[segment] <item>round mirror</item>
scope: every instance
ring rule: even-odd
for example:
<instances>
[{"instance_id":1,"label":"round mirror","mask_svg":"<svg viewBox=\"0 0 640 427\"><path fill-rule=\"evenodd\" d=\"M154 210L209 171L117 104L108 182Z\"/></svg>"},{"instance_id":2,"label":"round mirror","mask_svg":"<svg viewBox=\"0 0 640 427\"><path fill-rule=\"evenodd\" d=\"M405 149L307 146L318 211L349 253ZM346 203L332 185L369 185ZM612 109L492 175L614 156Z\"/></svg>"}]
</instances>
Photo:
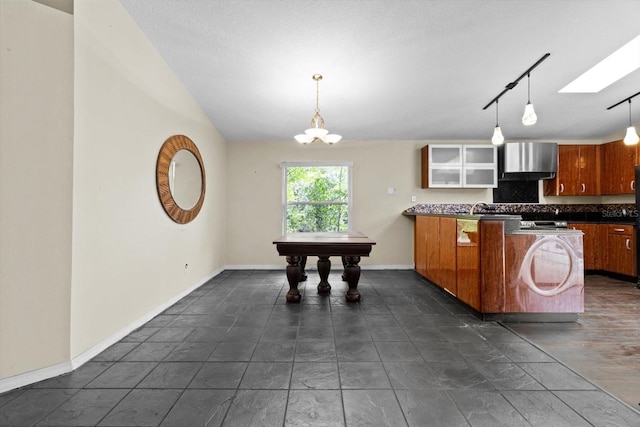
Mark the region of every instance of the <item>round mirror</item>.
<instances>
[{"instance_id":1,"label":"round mirror","mask_svg":"<svg viewBox=\"0 0 640 427\"><path fill-rule=\"evenodd\" d=\"M202 185L201 176L201 169L198 161L194 154L183 148L176 153L170 163L169 176L169 184L171 193L178 206L185 210L189 210L193 208L198 201L200 197Z\"/></svg>"},{"instance_id":2,"label":"round mirror","mask_svg":"<svg viewBox=\"0 0 640 427\"><path fill-rule=\"evenodd\" d=\"M199 151L193 142L187 137L183 135L174 135L166 140L162 146L159 153L156 166L156 177L158 194L162 205L167 214L176 222L184 224L193 220L199 212L203 204L205 192L205 173L202 159Z\"/></svg>"}]
</instances>

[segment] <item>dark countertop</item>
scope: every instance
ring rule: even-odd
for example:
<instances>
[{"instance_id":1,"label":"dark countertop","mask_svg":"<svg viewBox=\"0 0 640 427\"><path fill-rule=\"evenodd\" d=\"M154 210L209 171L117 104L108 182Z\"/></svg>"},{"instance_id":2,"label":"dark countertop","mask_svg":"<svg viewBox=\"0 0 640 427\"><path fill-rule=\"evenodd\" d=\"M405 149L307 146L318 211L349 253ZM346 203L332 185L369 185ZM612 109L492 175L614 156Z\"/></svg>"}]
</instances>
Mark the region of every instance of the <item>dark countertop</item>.
<instances>
[{"instance_id":1,"label":"dark countertop","mask_svg":"<svg viewBox=\"0 0 640 427\"><path fill-rule=\"evenodd\" d=\"M429 215L441 215L462 217L473 219L473 217L489 219L495 215L519 215L524 220L553 220L580 223L605 223L634 225L638 216L638 210L634 204L490 204L490 209L476 208L475 212L479 215L469 215L472 204L423 204L412 206L401 213L406 216Z\"/></svg>"}]
</instances>

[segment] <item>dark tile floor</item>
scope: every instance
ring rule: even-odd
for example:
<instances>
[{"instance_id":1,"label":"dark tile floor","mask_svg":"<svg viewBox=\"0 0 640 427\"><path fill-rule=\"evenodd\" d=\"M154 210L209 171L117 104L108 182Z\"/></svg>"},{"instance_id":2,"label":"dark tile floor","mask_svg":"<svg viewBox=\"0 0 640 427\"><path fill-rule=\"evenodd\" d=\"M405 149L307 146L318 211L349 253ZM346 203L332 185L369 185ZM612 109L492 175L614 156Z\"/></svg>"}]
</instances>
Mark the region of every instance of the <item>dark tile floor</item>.
<instances>
[{"instance_id":1,"label":"dark tile floor","mask_svg":"<svg viewBox=\"0 0 640 427\"><path fill-rule=\"evenodd\" d=\"M640 409L640 290L634 284L598 275L587 275L585 279L585 312L580 315L577 322L552 324L508 324L507 326L543 349L601 387L627 403L633 408Z\"/></svg>"},{"instance_id":2,"label":"dark tile floor","mask_svg":"<svg viewBox=\"0 0 640 427\"><path fill-rule=\"evenodd\" d=\"M640 414L505 327L493 322L482 322L449 296L428 284L413 271L363 271L359 287L364 297L360 304L347 304L344 299L345 285L338 274L332 274L333 296L319 296L315 291L317 280L312 272L300 304L285 304L284 295L288 288L283 271L225 271L163 313L74 372L0 395L0 426L8 426L356 426L570 426L640 426Z\"/></svg>"}]
</instances>

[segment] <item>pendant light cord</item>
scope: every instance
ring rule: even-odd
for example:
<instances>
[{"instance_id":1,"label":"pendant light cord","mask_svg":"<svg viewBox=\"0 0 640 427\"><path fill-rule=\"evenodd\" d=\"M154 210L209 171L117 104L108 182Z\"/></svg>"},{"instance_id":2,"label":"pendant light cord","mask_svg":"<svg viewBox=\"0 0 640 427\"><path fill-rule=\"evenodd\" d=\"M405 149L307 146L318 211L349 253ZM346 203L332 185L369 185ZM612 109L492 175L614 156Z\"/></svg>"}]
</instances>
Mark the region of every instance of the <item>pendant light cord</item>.
<instances>
[{"instance_id":1,"label":"pendant light cord","mask_svg":"<svg viewBox=\"0 0 640 427\"><path fill-rule=\"evenodd\" d=\"M528 82L528 103L530 103L530 73L527 74Z\"/></svg>"},{"instance_id":2,"label":"pendant light cord","mask_svg":"<svg viewBox=\"0 0 640 427\"><path fill-rule=\"evenodd\" d=\"M496 105L496 127L499 127L498 112L498 108L499 104L498 100L495 101Z\"/></svg>"},{"instance_id":3,"label":"pendant light cord","mask_svg":"<svg viewBox=\"0 0 640 427\"><path fill-rule=\"evenodd\" d=\"M632 125L631 110L631 99L628 100L629 108L629 127L633 126Z\"/></svg>"},{"instance_id":4,"label":"pendant light cord","mask_svg":"<svg viewBox=\"0 0 640 427\"><path fill-rule=\"evenodd\" d=\"M316 107L315 112L319 114L319 79L316 79Z\"/></svg>"}]
</instances>

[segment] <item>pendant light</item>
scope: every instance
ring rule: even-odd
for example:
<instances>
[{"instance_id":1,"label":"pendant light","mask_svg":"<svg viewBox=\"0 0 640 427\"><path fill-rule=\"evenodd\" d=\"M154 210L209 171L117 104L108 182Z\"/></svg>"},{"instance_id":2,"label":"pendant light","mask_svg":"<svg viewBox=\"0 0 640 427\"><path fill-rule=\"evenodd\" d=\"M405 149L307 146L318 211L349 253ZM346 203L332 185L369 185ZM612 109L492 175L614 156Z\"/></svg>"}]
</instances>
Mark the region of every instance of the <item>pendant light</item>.
<instances>
[{"instance_id":1,"label":"pendant light","mask_svg":"<svg viewBox=\"0 0 640 427\"><path fill-rule=\"evenodd\" d=\"M629 126L626 131L626 136L625 134L624 141L625 145L634 145L638 143L640 139L638 135L634 126L632 126L631 115L631 99L628 100L629 108Z\"/></svg>"},{"instance_id":2,"label":"pendant light","mask_svg":"<svg viewBox=\"0 0 640 427\"><path fill-rule=\"evenodd\" d=\"M534 110L534 108L530 101L530 73L527 73L528 85L528 100L524 112L522 119L522 123L527 126L534 125L537 121L537 116Z\"/></svg>"},{"instance_id":3,"label":"pendant light","mask_svg":"<svg viewBox=\"0 0 640 427\"><path fill-rule=\"evenodd\" d=\"M327 129L324 129L324 120L320 114L319 105L319 81L323 79L321 74L315 74L311 77L316 81L316 104L315 113L311 120L311 128L305 130L305 134L299 134L294 137L297 141L303 144L308 144L319 140L331 145L341 140L342 136L335 134L329 134Z\"/></svg>"},{"instance_id":4,"label":"pendant light","mask_svg":"<svg viewBox=\"0 0 640 427\"><path fill-rule=\"evenodd\" d=\"M495 102L496 106L496 124L493 135L491 139L492 144L495 145L502 145L504 142L504 137L502 134L498 119L498 107L499 103L497 99Z\"/></svg>"}]
</instances>

